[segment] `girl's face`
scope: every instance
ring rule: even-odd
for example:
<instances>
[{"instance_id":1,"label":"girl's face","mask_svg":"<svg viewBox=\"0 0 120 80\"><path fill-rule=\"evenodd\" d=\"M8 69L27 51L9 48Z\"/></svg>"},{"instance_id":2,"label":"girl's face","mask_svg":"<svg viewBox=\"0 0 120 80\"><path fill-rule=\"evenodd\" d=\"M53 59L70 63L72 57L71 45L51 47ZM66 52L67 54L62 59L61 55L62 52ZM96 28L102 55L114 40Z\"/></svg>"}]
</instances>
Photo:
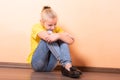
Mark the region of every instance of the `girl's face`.
<instances>
[{"instance_id":1,"label":"girl's face","mask_svg":"<svg viewBox=\"0 0 120 80\"><path fill-rule=\"evenodd\" d=\"M47 20L43 22L44 27L48 30L52 30L52 32L55 28L57 23L57 18L49 19L51 18L47 19Z\"/></svg>"}]
</instances>

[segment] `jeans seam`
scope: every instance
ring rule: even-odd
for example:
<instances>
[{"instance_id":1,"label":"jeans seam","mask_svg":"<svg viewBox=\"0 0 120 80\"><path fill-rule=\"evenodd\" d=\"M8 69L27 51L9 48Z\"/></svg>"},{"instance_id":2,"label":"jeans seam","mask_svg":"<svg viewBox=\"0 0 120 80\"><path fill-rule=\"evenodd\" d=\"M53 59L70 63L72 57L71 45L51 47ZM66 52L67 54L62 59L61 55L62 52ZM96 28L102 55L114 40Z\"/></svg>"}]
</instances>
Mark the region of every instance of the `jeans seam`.
<instances>
[{"instance_id":1,"label":"jeans seam","mask_svg":"<svg viewBox=\"0 0 120 80\"><path fill-rule=\"evenodd\" d=\"M60 56L58 56L54 53L58 53L57 52L53 46L51 45L49 45L49 48L53 51L53 55L57 58L58 62L60 60L59 57Z\"/></svg>"}]
</instances>

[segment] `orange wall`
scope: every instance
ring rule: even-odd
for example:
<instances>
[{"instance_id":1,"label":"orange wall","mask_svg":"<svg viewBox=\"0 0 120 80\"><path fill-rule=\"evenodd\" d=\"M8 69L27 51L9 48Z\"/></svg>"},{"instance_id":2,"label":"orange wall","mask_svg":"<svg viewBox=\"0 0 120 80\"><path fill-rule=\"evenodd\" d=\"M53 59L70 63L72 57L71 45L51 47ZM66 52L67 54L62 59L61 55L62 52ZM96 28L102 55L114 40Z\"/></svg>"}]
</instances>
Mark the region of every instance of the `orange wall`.
<instances>
[{"instance_id":1,"label":"orange wall","mask_svg":"<svg viewBox=\"0 0 120 80\"><path fill-rule=\"evenodd\" d=\"M99 67L101 67L120 68L120 63L119 65L120 57L120 6L120 1L118 0L75 0L74 2L71 0L0 0L0 52L0 62L9 62L26 63L26 59L30 51L30 36L31 28L34 23L39 22L39 14L41 10L41 8L45 5L50 5L58 14L59 20L59 24L61 24L63 28L67 30L68 32L72 33L75 38L75 43L70 46L70 49L73 62L74 65L84 66Z\"/></svg>"}]
</instances>

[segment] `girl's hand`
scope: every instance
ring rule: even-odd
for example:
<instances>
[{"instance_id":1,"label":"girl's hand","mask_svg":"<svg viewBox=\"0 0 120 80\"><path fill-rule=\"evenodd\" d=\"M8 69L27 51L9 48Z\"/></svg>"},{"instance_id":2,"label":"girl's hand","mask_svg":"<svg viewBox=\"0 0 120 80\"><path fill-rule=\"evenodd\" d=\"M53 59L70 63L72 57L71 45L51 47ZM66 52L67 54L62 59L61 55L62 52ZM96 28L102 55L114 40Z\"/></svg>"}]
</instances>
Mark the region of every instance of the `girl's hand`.
<instances>
[{"instance_id":1,"label":"girl's hand","mask_svg":"<svg viewBox=\"0 0 120 80\"><path fill-rule=\"evenodd\" d=\"M57 33L54 33L50 34L47 38L46 36L46 41L49 43L57 41L59 38L59 34Z\"/></svg>"}]
</instances>

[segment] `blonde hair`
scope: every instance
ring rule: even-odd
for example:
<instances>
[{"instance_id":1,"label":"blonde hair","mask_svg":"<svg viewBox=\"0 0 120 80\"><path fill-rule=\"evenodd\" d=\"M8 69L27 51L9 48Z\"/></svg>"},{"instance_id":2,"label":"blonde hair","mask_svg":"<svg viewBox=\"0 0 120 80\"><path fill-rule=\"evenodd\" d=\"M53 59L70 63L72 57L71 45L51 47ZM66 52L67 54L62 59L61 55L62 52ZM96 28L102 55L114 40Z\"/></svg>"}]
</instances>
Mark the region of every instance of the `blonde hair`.
<instances>
[{"instance_id":1,"label":"blonde hair","mask_svg":"<svg viewBox=\"0 0 120 80\"><path fill-rule=\"evenodd\" d=\"M48 20L50 17L52 19L57 18L57 14L51 9L52 8L48 6L44 6L41 12L41 20L44 21Z\"/></svg>"}]
</instances>

